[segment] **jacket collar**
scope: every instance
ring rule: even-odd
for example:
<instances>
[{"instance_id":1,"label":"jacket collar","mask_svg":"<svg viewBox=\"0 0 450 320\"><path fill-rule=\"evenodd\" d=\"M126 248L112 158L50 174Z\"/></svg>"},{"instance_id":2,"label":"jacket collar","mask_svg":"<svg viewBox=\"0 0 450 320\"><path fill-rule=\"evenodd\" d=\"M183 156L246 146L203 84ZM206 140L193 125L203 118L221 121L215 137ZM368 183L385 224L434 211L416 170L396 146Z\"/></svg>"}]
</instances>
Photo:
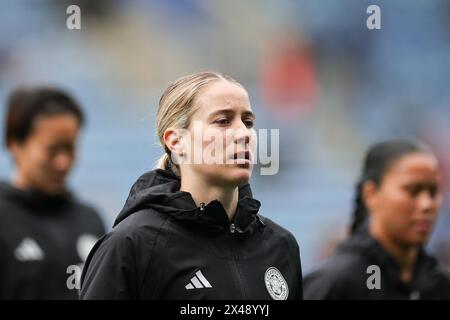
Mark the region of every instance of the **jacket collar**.
<instances>
[{"instance_id":1,"label":"jacket collar","mask_svg":"<svg viewBox=\"0 0 450 320\"><path fill-rule=\"evenodd\" d=\"M220 233L226 230L240 234L246 234L254 231L255 227L259 226L262 231L264 224L258 215L260 206L260 202L253 198L249 183L239 187L239 196L236 215L234 221L230 222L225 210L222 205L218 200L214 200L207 204L196 205L190 193L182 191L179 191L180 187L180 180L172 171L157 169L146 173L139 178L133 186L124 208L116 219L114 226L133 213L145 208L149 208L163 214L166 214L181 223L188 226L198 232L210 234L215 234Z\"/></svg>"}]
</instances>

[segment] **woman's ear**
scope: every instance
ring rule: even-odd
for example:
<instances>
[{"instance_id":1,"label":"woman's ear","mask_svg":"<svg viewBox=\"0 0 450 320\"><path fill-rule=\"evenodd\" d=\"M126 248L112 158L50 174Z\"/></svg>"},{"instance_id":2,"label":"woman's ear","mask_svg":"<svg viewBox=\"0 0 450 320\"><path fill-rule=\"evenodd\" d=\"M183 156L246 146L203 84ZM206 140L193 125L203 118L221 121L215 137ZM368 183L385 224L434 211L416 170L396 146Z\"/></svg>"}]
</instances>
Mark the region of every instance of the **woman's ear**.
<instances>
[{"instance_id":1,"label":"woman's ear","mask_svg":"<svg viewBox=\"0 0 450 320\"><path fill-rule=\"evenodd\" d=\"M364 183L362 187L362 194L364 202L369 212L374 212L377 205L378 195L378 188L375 182L370 180L365 182Z\"/></svg>"},{"instance_id":2,"label":"woman's ear","mask_svg":"<svg viewBox=\"0 0 450 320\"><path fill-rule=\"evenodd\" d=\"M180 155L183 151L182 152L181 136L176 128L168 128L164 131L163 138L164 142L167 149L169 149L172 155Z\"/></svg>"},{"instance_id":3,"label":"woman's ear","mask_svg":"<svg viewBox=\"0 0 450 320\"><path fill-rule=\"evenodd\" d=\"M13 140L9 142L7 147L13 159L16 161L20 156L22 148L21 149L22 144L19 143L15 140Z\"/></svg>"}]
</instances>

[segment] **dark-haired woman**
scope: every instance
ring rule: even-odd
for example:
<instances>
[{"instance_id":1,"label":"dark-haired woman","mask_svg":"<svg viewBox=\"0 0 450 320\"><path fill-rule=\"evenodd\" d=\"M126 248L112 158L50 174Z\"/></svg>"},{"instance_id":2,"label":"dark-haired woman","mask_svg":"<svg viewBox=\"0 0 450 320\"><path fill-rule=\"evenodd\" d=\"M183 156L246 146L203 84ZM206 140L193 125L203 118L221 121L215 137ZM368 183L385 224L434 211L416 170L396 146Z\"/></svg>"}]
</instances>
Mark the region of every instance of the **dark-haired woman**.
<instances>
[{"instance_id":1,"label":"dark-haired woman","mask_svg":"<svg viewBox=\"0 0 450 320\"><path fill-rule=\"evenodd\" d=\"M366 156L361 178L357 188L356 204L350 237L336 248L336 252L317 269L305 277L304 282L305 299L450 299L450 277L439 265L435 259L427 254L423 248L430 234L441 203L440 180L436 158L425 147L413 141L405 140L393 140L374 145Z\"/></svg>"},{"instance_id":2,"label":"dark-haired woman","mask_svg":"<svg viewBox=\"0 0 450 320\"><path fill-rule=\"evenodd\" d=\"M77 299L81 266L95 242L104 232L103 224L96 211L78 201L66 188L66 178L74 163L78 133L83 123L83 114L77 103L67 94L58 88L34 88L18 89L11 94L8 102L6 120L5 144L13 159L15 166L15 173L10 182L0 182L0 299Z\"/></svg>"}]
</instances>

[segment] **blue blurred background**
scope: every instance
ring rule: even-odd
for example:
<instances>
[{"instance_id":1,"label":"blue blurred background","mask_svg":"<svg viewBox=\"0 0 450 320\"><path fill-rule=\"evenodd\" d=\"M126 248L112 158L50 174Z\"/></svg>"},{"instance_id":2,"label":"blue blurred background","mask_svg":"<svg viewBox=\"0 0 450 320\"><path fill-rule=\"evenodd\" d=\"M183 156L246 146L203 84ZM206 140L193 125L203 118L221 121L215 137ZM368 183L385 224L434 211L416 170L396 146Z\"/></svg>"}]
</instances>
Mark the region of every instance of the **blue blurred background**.
<instances>
[{"instance_id":1,"label":"blue blurred background","mask_svg":"<svg viewBox=\"0 0 450 320\"><path fill-rule=\"evenodd\" d=\"M153 168L162 151L155 133L155 115L159 97L168 83L182 75L200 70L213 69L233 76L248 89L257 119L256 128L280 129L280 170L276 176L262 176L255 170L252 181L255 198L262 200L262 213L289 229L299 241L304 270L308 271L331 252L337 241L344 237L351 218L354 190L365 150L372 143L389 137L416 137L428 143L440 158L445 178L446 201L429 248L450 267L450 148L450 1L438 0L431 1L299 0L227 0L173 0L47 1L1 0L0 7L0 129L4 128L5 101L10 91L18 85L50 84L63 87L75 96L87 114L88 124L82 134L77 165L70 177L70 185L79 197L97 207L109 228L125 201L131 185L140 174ZM76 3L81 9L81 30L67 30L66 7ZM381 30L367 30L367 8L371 3L381 7ZM3 147L0 152L0 179L10 179L13 168L8 152Z\"/></svg>"}]
</instances>

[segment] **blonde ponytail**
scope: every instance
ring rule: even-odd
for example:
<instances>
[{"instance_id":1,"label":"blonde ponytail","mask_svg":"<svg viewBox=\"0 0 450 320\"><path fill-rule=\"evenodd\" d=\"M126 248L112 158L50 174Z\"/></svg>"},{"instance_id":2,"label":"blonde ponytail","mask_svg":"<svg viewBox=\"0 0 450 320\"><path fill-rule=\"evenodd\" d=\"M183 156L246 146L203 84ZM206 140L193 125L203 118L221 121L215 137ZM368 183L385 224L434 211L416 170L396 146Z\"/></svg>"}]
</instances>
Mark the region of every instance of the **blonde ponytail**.
<instances>
[{"instance_id":1,"label":"blonde ponytail","mask_svg":"<svg viewBox=\"0 0 450 320\"><path fill-rule=\"evenodd\" d=\"M169 167L169 161L170 161L169 157L167 153L165 153L165 154L161 156L157 162L156 168L157 167L158 169L167 170Z\"/></svg>"}]
</instances>

